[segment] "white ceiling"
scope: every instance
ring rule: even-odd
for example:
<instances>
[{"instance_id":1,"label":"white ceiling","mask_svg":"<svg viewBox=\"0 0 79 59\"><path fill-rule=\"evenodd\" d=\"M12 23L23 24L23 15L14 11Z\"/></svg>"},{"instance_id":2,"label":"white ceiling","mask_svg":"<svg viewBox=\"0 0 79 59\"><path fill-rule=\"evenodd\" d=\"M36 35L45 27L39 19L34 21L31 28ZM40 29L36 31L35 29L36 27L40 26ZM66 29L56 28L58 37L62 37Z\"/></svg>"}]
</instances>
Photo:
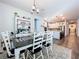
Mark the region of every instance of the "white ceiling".
<instances>
[{"instance_id":1,"label":"white ceiling","mask_svg":"<svg viewBox=\"0 0 79 59\"><path fill-rule=\"evenodd\" d=\"M78 3L79 3L79 0L36 0L37 3L37 6L40 9L40 15L44 16L44 17L49 17L49 16L51 17L55 15L63 14L64 16L67 16L67 17L72 18L73 17L73 18L77 18L78 17L78 13L77 12L78 12L77 8L76 8L76 5L78 8L79 6L78 6L79 4ZM0 2L6 3L13 6L24 10L30 12L31 9L33 4L33 0L0 0ZM75 13L75 16L73 17L74 13ZM75 13L75 10L76 10L76 13ZM77 5L78 4L78 5ZM77 14L76 13L77 13Z\"/></svg>"}]
</instances>

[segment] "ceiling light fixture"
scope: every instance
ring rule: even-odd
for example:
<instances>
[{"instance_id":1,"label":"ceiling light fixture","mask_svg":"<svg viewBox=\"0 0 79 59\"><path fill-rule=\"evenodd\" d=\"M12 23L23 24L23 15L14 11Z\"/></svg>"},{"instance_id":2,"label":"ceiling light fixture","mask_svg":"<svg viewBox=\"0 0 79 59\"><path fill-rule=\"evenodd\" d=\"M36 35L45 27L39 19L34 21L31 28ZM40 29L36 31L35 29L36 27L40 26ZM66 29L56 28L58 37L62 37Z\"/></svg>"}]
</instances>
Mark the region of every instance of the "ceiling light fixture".
<instances>
[{"instance_id":1,"label":"ceiling light fixture","mask_svg":"<svg viewBox=\"0 0 79 59\"><path fill-rule=\"evenodd\" d=\"M32 14L35 13L39 14L39 10L36 5L36 1L34 0L34 1L31 12Z\"/></svg>"}]
</instances>

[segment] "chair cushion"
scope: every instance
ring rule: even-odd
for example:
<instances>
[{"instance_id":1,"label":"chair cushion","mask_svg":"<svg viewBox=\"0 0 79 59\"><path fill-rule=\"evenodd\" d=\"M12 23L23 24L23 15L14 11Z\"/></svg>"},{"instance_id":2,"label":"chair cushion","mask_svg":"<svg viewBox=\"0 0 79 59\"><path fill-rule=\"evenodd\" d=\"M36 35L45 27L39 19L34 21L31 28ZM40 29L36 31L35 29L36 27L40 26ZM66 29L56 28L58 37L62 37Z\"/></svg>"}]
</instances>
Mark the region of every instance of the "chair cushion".
<instances>
[{"instance_id":1,"label":"chair cushion","mask_svg":"<svg viewBox=\"0 0 79 59\"><path fill-rule=\"evenodd\" d=\"M43 45L47 44L46 43L46 41L41 44Z\"/></svg>"},{"instance_id":2,"label":"chair cushion","mask_svg":"<svg viewBox=\"0 0 79 59\"><path fill-rule=\"evenodd\" d=\"M11 49L10 51L13 55L15 53L15 49ZM21 50L20 53L24 53L25 51L26 50Z\"/></svg>"},{"instance_id":3,"label":"chair cushion","mask_svg":"<svg viewBox=\"0 0 79 59\"><path fill-rule=\"evenodd\" d=\"M3 50L6 51L6 47L3 47Z\"/></svg>"},{"instance_id":4,"label":"chair cushion","mask_svg":"<svg viewBox=\"0 0 79 59\"><path fill-rule=\"evenodd\" d=\"M44 45L46 47L48 47L52 44L49 43Z\"/></svg>"},{"instance_id":5,"label":"chair cushion","mask_svg":"<svg viewBox=\"0 0 79 59\"><path fill-rule=\"evenodd\" d=\"M32 47L27 48L28 50L32 50L33 49L33 45Z\"/></svg>"},{"instance_id":6,"label":"chair cushion","mask_svg":"<svg viewBox=\"0 0 79 59\"><path fill-rule=\"evenodd\" d=\"M26 50L21 50L20 53L24 53L25 51Z\"/></svg>"},{"instance_id":7,"label":"chair cushion","mask_svg":"<svg viewBox=\"0 0 79 59\"><path fill-rule=\"evenodd\" d=\"M33 54L34 54L39 52L43 49L40 47L36 49L35 48L34 53L32 50L28 50Z\"/></svg>"},{"instance_id":8,"label":"chair cushion","mask_svg":"<svg viewBox=\"0 0 79 59\"><path fill-rule=\"evenodd\" d=\"M15 51L14 52L15 49L11 49L10 51L13 55Z\"/></svg>"}]
</instances>

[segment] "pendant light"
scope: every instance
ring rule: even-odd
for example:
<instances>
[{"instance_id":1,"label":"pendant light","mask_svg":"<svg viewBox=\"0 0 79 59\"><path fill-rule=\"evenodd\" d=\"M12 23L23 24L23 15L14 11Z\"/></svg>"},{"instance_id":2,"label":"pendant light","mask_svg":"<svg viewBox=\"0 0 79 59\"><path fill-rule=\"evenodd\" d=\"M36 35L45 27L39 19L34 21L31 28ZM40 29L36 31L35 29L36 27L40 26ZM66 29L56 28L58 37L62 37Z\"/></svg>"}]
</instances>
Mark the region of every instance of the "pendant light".
<instances>
[{"instance_id":1,"label":"pendant light","mask_svg":"<svg viewBox=\"0 0 79 59\"><path fill-rule=\"evenodd\" d=\"M36 1L34 0L34 1L31 12L32 14L36 13L39 14L39 10L36 5Z\"/></svg>"}]
</instances>

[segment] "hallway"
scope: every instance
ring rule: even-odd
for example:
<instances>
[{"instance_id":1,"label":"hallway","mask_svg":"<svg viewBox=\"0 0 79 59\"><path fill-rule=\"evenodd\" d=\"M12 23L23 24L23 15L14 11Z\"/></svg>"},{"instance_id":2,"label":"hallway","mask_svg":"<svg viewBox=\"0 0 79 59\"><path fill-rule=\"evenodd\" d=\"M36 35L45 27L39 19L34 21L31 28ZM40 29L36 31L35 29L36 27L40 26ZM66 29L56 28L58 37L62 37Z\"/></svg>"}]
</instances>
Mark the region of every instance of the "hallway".
<instances>
[{"instance_id":1,"label":"hallway","mask_svg":"<svg viewBox=\"0 0 79 59\"><path fill-rule=\"evenodd\" d=\"M79 59L79 40L76 36L75 33L69 33L71 34L67 37L64 38L66 39L62 39L56 42L56 44L66 47L72 49L72 59Z\"/></svg>"}]
</instances>

